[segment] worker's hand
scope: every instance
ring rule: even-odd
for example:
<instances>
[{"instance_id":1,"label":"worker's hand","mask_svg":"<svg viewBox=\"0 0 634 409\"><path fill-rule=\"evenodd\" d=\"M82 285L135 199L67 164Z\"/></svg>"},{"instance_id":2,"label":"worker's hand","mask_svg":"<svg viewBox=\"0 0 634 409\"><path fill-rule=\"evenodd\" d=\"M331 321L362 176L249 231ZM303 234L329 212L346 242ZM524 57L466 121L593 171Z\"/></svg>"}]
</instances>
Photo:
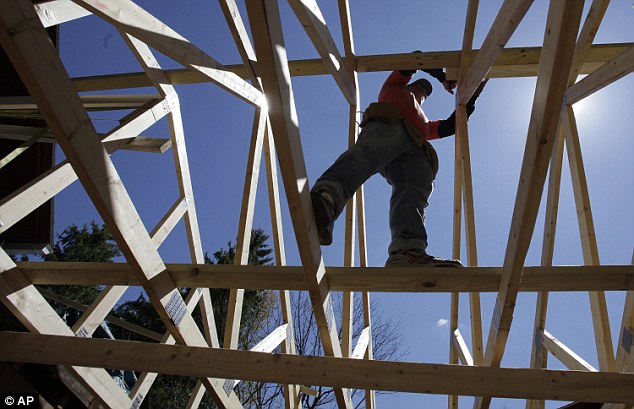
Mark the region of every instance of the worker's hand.
<instances>
[{"instance_id":1,"label":"worker's hand","mask_svg":"<svg viewBox=\"0 0 634 409\"><path fill-rule=\"evenodd\" d=\"M446 91L453 95L454 93L453 89L455 89L457 84L457 81L453 80L444 80L442 83Z\"/></svg>"},{"instance_id":2,"label":"worker's hand","mask_svg":"<svg viewBox=\"0 0 634 409\"><path fill-rule=\"evenodd\" d=\"M474 92L473 97L477 98L481 93L489 79L488 78L482 81L481 82Z\"/></svg>"}]
</instances>

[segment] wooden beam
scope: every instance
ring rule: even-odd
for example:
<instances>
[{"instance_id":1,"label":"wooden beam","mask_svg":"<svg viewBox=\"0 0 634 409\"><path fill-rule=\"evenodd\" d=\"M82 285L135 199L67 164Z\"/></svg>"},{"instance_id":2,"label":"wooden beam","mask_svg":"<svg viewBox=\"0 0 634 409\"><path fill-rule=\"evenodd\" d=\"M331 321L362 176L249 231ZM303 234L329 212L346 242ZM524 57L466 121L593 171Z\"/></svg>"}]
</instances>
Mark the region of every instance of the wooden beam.
<instances>
[{"instance_id":1,"label":"wooden beam","mask_svg":"<svg viewBox=\"0 0 634 409\"><path fill-rule=\"evenodd\" d=\"M500 9L483 43L482 47L475 56L469 70L465 75L458 89L457 98L459 104L466 104L482 80L484 80L488 73L517 27L532 4L533 0L505 0Z\"/></svg>"},{"instance_id":2,"label":"wooden beam","mask_svg":"<svg viewBox=\"0 0 634 409\"><path fill-rule=\"evenodd\" d=\"M234 265L249 265L250 244L255 204L263 146L266 129L267 113L266 109L256 109L252 128L251 141L248 154L240 215L239 219L234 261ZM243 304L244 289L231 289L229 296L223 346L225 348L237 349Z\"/></svg>"},{"instance_id":3,"label":"wooden beam","mask_svg":"<svg viewBox=\"0 0 634 409\"><path fill-rule=\"evenodd\" d=\"M571 106L564 105L562 119L570 169L578 221L583 258L586 265L599 265L600 261L586 177L574 112ZM605 292L589 292L589 297L597 351L600 369L604 371L615 371L614 352L610 327L610 323Z\"/></svg>"},{"instance_id":4,"label":"wooden beam","mask_svg":"<svg viewBox=\"0 0 634 409\"><path fill-rule=\"evenodd\" d=\"M282 31L279 10L275 1L264 0L247 2L247 9L256 51L264 92L267 97L270 121L272 127L294 230L317 325L325 354L337 357L342 356L328 284L324 279L325 270L320 248L310 197L308 180L299 133L299 123L295 106ZM336 388L334 391L338 406L348 408L352 405L348 391Z\"/></svg>"},{"instance_id":5,"label":"wooden beam","mask_svg":"<svg viewBox=\"0 0 634 409\"><path fill-rule=\"evenodd\" d=\"M450 76L454 73L456 78L460 62L461 51L449 51L374 55L354 56L354 65L358 73L393 71L393 69L421 68L446 67ZM533 77L538 74L539 61L541 54L541 47L520 47L504 49L486 76L490 78ZM73 78L73 84L77 91L95 91L116 89L137 88L151 86L151 82L143 72L115 74ZM633 43L592 44L579 74L589 74L631 47ZM289 60L289 71L291 76L308 76L329 74L321 59ZM209 77L191 68L164 70L171 84L188 84L209 82ZM249 76L243 64L223 66L228 71L248 80ZM477 54L479 50L473 50L473 55Z\"/></svg>"},{"instance_id":6,"label":"wooden beam","mask_svg":"<svg viewBox=\"0 0 634 409\"><path fill-rule=\"evenodd\" d=\"M550 162L548 188L542 245L541 266L552 266L554 251L555 236L559 204L564 145L563 125L560 121ZM549 295L548 291L540 291L537 296L533 335L531 345L531 356L530 367L534 369L547 368L548 354L541 347L540 337L539 335L545 328ZM526 409L544 409L545 402L541 401L526 401Z\"/></svg>"},{"instance_id":7,"label":"wooden beam","mask_svg":"<svg viewBox=\"0 0 634 409\"><path fill-rule=\"evenodd\" d=\"M0 247L0 299L6 308L25 326L28 331L59 335L74 336L74 334L37 290L16 266L6 253ZM105 370L99 369L77 367L69 369L87 389L101 401L106 402L113 408L126 409L130 407L131 401L115 383ZM3 15L0 14L0 32L4 34ZM0 39L4 39L1 34Z\"/></svg>"},{"instance_id":8,"label":"wooden beam","mask_svg":"<svg viewBox=\"0 0 634 409\"><path fill-rule=\"evenodd\" d=\"M70 0L51 0L49 1L44 1L40 3L34 4L34 8L44 27L48 27L61 24L73 20L90 15L92 13L77 5Z\"/></svg>"},{"instance_id":9,"label":"wooden beam","mask_svg":"<svg viewBox=\"0 0 634 409\"><path fill-rule=\"evenodd\" d=\"M357 105L356 90L356 84L351 75L351 72L345 68L344 63L339 52L317 3L316 0L289 0L289 3L320 56L326 68L334 78L337 84L350 105Z\"/></svg>"},{"instance_id":10,"label":"wooden beam","mask_svg":"<svg viewBox=\"0 0 634 409\"><path fill-rule=\"evenodd\" d=\"M570 71L575 41L580 21L583 3L573 0L551 1L544 39L544 51L540 64L540 73L538 77L522 167L503 268L503 272L491 322L484 363L493 366L499 366L504 352L512 320L521 279L523 266L533 232L558 123L566 84ZM487 408L490 403L490 397L476 400L474 409Z\"/></svg>"},{"instance_id":11,"label":"wooden beam","mask_svg":"<svg viewBox=\"0 0 634 409\"><path fill-rule=\"evenodd\" d=\"M607 399L626 403L634 401L634 373L617 373L484 367L472 366L362 360L346 358L273 354L255 352L112 340L94 339L10 332L2 332L0 339L0 359L12 362L64 363L86 366L102 365L137 371L155 371L168 374L203 377L209 376L281 383L298 383L346 388L374 388L378 390L420 393L472 395L484 394L497 397L603 402ZM259 370L253 371L255 365Z\"/></svg>"},{"instance_id":12,"label":"wooden beam","mask_svg":"<svg viewBox=\"0 0 634 409\"><path fill-rule=\"evenodd\" d=\"M574 370L596 372L597 370L570 349L546 330L541 331L541 344L561 362L569 369Z\"/></svg>"},{"instance_id":13,"label":"wooden beam","mask_svg":"<svg viewBox=\"0 0 634 409\"><path fill-rule=\"evenodd\" d=\"M352 354L350 354L350 358L357 359L362 359L366 353L370 341L371 333L371 327L365 327L362 331L358 338Z\"/></svg>"},{"instance_id":14,"label":"wooden beam","mask_svg":"<svg viewBox=\"0 0 634 409\"><path fill-rule=\"evenodd\" d=\"M457 352L463 365L472 366L474 365L474 360L459 330L457 329L451 333L451 337L452 343L454 348Z\"/></svg>"},{"instance_id":15,"label":"wooden beam","mask_svg":"<svg viewBox=\"0 0 634 409\"><path fill-rule=\"evenodd\" d=\"M109 323L131 331L157 341L161 341L162 335L147 329L121 319L112 315L108 314L105 318ZM43 288L38 288L38 291L47 299L52 300L73 308L79 311L86 311L87 307L81 303L65 298Z\"/></svg>"},{"instance_id":16,"label":"wooden beam","mask_svg":"<svg viewBox=\"0 0 634 409\"><path fill-rule=\"evenodd\" d=\"M634 355L634 351L631 350L634 348L634 291L627 291L625 300L620 328L620 332L616 357L616 370L621 371L627 367L628 362L633 361ZM632 263L634 265L634 252L633 250Z\"/></svg>"},{"instance_id":17,"label":"wooden beam","mask_svg":"<svg viewBox=\"0 0 634 409\"><path fill-rule=\"evenodd\" d=\"M185 304L175 284L164 272L165 267L115 169L67 76L55 49L34 11L30 2L23 0L12 0L4 3L0 36L3 46L44 116L62 149L73 166L86 191L115 239L119 247L137 275L156 310L170 332L180 343L201 346L207 344L191 316L185 313ZM224 407L242 407L236 395L224 393L220 380L205 379L208 390L213 390L215 402Z\"/></svg>"},{"instance_id":18,"label":"wooden beam","mask_svg":"<svg viewBox=\"0 0 634 409\"><path fill-rule=\"evenodd\" d=\"M93 111L119 110L123 110L139 108L148 104L160 102L161 96L154 94L130 94L126 95L81 95L79 97L85 109ZM0 97L0 111L19 111L24 110L37 111L38 107L31 96L22 96L18 97L13 96L9 97Z\"/></svg>"},{"instance_id":19,"label":"wooden beam","mask_svg":"<svg viewBox=\"0 0 634 409\"><path fill-rule=\"evenodd\" d=\"M502 267L465 267L456 271L440 271L433 267L408 268L364 267L326 267L325 276L333 291L402 292L418 293L433 292L494 292L498 290L503 272ZM305 290L309 288L305 281L302 266L239 266L223 265L167 264L166 273L170 275L178 287L223 288L245 288L283 290ZM536 266L523 268L519 292L545 291L621 291L634 290L634 265L603 265L599 266ZM18 266L33 284L72 285L141 285L130 265L119 263L18 262Z\"/></svg>"},{"instance_id":20,"label":"wooden beam","mask_svg":"<svg viewBox=\"0 0 634 409\"><path fill-rule=\"evenodd\" d=\"M188 66L202 73L210 80L224 89L253 105L260 106L262 95L257 89L234 74L228 71L219 63L189 41L133 2L128 0L116 0L105 3L98 0L72 0L77 4L85 8L121 30L133 36L158 50L183 65Z\"/></svg>"},{"instance_id":21,"label":"wooden beam","mask_svg":"<svg viewBox=\"0 0 634 409\"><path fill-rule=\"evenodd\" d=\"M263 339L249 350L255 352L263 352L270 353L280 346L281 343L285 341L288 333L288 324L283 324L279 326ZM233 388L239 384L241 380L234 380Z\"/></svg>"},{"instance_id":22,"label":"wooden beam","mask_svg":"<svg viewBox=\"0 0 634 409\"><path fill-rule=\"evenodd\" d=\"M604 65L569 88L566 93L566 104L571 105L577 102L634 71L634 45L632 47Z\"/></svg>"},{"instance_id":23,"label":"wooden beam","mask_svg":"<svg viewBox=\"0 0 634 409\"><path fill-rule=\"evenodd\" d=\"M602 20L609 4L611 0L593 0L588 12L583 26L578 37L572 64L568 85L569 86L575 83L585 59L591 47Z\"/></svg>"}]
</instances>

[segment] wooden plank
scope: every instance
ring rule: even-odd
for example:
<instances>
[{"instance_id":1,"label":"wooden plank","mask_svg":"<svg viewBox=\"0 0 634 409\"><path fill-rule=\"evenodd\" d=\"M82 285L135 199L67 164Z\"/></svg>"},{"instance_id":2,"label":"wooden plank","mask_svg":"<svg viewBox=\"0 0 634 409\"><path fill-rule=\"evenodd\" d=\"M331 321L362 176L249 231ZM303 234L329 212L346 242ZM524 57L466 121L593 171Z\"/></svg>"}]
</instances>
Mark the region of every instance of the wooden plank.
<instances>
[{"instance_id":1,"label":"wooden plank","mask_svg":"<svg viewBox=\"0 0 634 409\"><path fill-rule=\"evenodd\" d=\"M337 357L342 357L332 306L332 300L324 276L325 270L321 253L310 199L308 182L299 133L297 113L295 108L278 8L274 2L266 1L260 2L247 2L247 9L256 51L264 92L267 96L270 122L272 127L294 230L317 325L325 354ZM349 408L352 404L347 390L335 388L334 392L339 406Z\"/></svg>"},{"instance_id":2,"label":"wooden plank","mask_svg":"<svg viewBox=\"0 0 634 409\"><path fill-rule=\"evenodd\" d=\"M98 296L92 304L85 311L71 329L78 336L90 337L108 315L112 309L121 298L127 289L127 286L110 286L101 290Z\"/></svg>"},{"instance_id":3,"label":"wooden plank","mask_svg":"<svg viewBox=\"0 0 634 409\"><path fill-rule=\"evenodd\" d=\"M548 193L545 218L541 265L546 266L552 265L559 198L560 192L562 165L563 161L564 133L563 123L560 119L559 129L557 133L555 147L552 154L550 166ZM572 62L570 75L568 81L568 86L574 84L591 46L610 0L593 0L580 33L578 37ZM539 292L537 297L534 330L531 351L531 368L547 368L548 354L542 349L539 334L545 330L546 315L549 296L548 292ZM526 409L544 409L545 401L526 400Z\"/></svg>"},{"instance_id":4,"label":"wooden plank","mask_svg":"<svg viewBox=\"0 0 634 409\"><path fill-rule=\"evenodd\" d=\"M5 307L25 326L28 331L39 333L74 336L72 332L55 311L15 265L6 253L0 247L0 296ZM112 408L129 408L131 401L113 381L105 370L88 368L72 368L73 372L79 377L79 381L101 401L108 401ZM0 25L5 23L0 15Z\"/></svg>"},{"instance_id":5,"label":"wooden plank","mask_svg":"<svg viewBox=\"0 0 634 409\"><path fill-rule=\"evenodd\" d=\"M234 265L249 265L250 242L257 189L267 117L266 109L257 109L255 113L245 175L241 210L239 219L235 253ZM223 346L225 348L237 349L243 303L244 289L232 289L229 296Z\"/></svg>"},{"instance_id":6,"label":"wooden plank","mask_svg":"<svg viewBox=\"0 0 634 409\"><path fill-rule=\"evenodd\" d=\"M484 362L486 365L499 366L504 352L522 276L522 269L533 232L557 127L566 84L570 71L575 41L579 25L583 4L576 1L551 1L549 10L544 39L543 54L540 63L540 74L537 79L535 95L516 200L503 267L503 273L491 323ZM486 408L490 405L490 398L476 399L473 409Z\"/></svg>"},{"instance_id":7,"label":"wooden plank","mask_svg":"<svg viewBox=\"0 0 634 409\"><path fill-rule=\"evenodd\" d=\"M44 130L39 133L33 136L18 147L2 158L0 160L0 169L1 169L17 157L40 139L40 135L47 133L47 130Z\"/></svg>"},{"instance_id":8,"label":"wooden plank","mask_svg":"<svg viewBox=\"0 0 634 409\"><path fill-rule=\"evenodd\" d=\"M156 102L152 105L145 106L136 110L124 118L119 125L108 132L102 140L104 143L126 139L132 136L136 136L171 112L172 106L169 100L162 99Z\"/></svg>"},{"instance_id":9,"label":"wooden plank","mask_svg":"<svg viewBox=\"0 0 634 409\"><path fill-rule=\"evenodd\" d=\"M461 50L451 51L392 54L355 56L354 66L359 73L390 71L394 69L407 69L413 66L420 68L446 67L449 74L457 73L460 63ZM541 51L541 47L504 48L488 73L487 78L533 77L537 75ZM135 73L111 74L96 76L73 78L73 84L77 91L94 91L143 87L152 86L145 73ZM631 47L633 43L592 44L579 74L589 74ZM328 73L321 59L289 60L289 69L291 76L301 76L324 75ZM210 82L207 77L193 68L164 70L171 84L188 84ZM245 78L249 78L247 71L242 63L223 67L228 71ZM473 50L474 56L479 50Z\"/></svg>"},{"instance_id":10,"label":"wooden plank","mask_svg":"<svg viewBox=\"0 0 634 409\"><path fill-rule=\"evenodd\" d=\"M585 59L591 47L602 20L609 4L611 0L593 0L588 12L583 26L578 37L572 64L568 85L569 86L575 83Z\"/></svg>"},{"instance_id":11,"label":"wooden plank","mask_svg":"<svg viewBox=\"0 0 634 409\"><path fill-rule=\"evenodd\" d=\"M589 75L570 87L566 93L566 104L571 105L625 76L634 70L634 46L633 46Z\"/></svg>"},{"instance_id":12,"label":"wooden plank","mask_svg":"<svg viewBox=\"0 0 634 409\"><path fill-rule=\"evenodd\" d=\"M104 318L111 324L124 328L153 340L161 341L162 335L152 331L109 314ZM43 288L38 288L38 291L47 299L55 301L73 308L79 311L86 311L87 307L81 303L65 298Z\"/></svg>"},{"instance_id":13,"label":"wooden plank","mask_svg":"<svg viewBox=\"0 0 634 409\"><path fill-rule=\"evenodd\" d=\"M498 290L503 272L502 267L465 267L457 271L440 271L433 267L408 268L364 267L347 268L343 267L327 267L325 275L333 291L402 292L416 293L437 292L494 292ZM305 290L309 288L304 279L302 266L241 266L178 264L168 264L166 273L170 275L178 287L213 288L244 288L282 290ZM535 266L523 268L519 291L525 292L546 291L621 291L634 290L634 265L602 265L598 266ZM19 269L35 284L70 285L141 285L130 266L120 263L18 262Z\"/></svg>"},{"instance_id":14,"label":"wooden plank","mask_svg":"<svg viewBox=\"0 0 634 409\"><path fill-rule=\"evenodd\" d=\"M189 41L133 2L126 0L115 0L104 3L98 0L72 0L76 3L112 24L119 29L135 37L180 63L199 71L214 83L233 94L251 104L260 106L262 95L257 89L234 74L228 71L219 63Z\"/></svg>"},{"instance_id":15,"label":"wooden plank","mask_svg":"<svg viewBox=\"0 0 634 409\"><path fill-rule=\"evenodd\" d=\"M130 94L128 95L82 95L79 97L85 109L94 111L117 110L121 110L139 108L149 103L155 103L160 100L160 96L153 94ZM37 105L30 96L4 96L0 98L0 111L19 111L23 110L38 111Z\"/></svg>"},{"instance_id":16,"label":"wooden plank","mask_svg":"<svg viewBox=\"0 0 634 409\"><path fill-rule=\"evenodd\" d=\"M252 84L261 90L261 85L258 78L257 69L255 65L257 59L244 23L235 0L220 0L219 3L240 54L246 73L245 77L251 80Z\"/></svg>"},{"instance_id":17,"label":"wooden plank","mask_svg":"<svg viewBox=\"0 0 634 409\"><path fill-rule=\"evenodd\" d=\"M460 142L460 149L462 170L462 180L464 208L466 245L467 253L467 264L470 266L478 266L474 203L473 202L473 188L470 157L470 150L468 140L467 114L465 105L457 105L455 110L456 114L456 124L457 136ZM483 361L483 340L481 316L480 295L475 292L469 294L470 312L470 317L472 337L472 348L474 356L474 361L476 365L480 365Z\"/></svg>"},{"instance_id":18,"label":"wooden plank","mask_svg":"<svg viewBox=\"0 0 634 409\"><path fill-rule=\"evenodd\" d=\"M563 130L563 124L560 122L550 162L549 178L545 219L542 245L541 266L552 266L554 251L555 236L561 183L561 174L563 162L564 139ZM533 335L531 346L531 356L530 367L534 369L546 368L547 364L548 354L541 348L540 333L545 329L549 294L547 291L540 291L537 296ZM526 409L544 409L545 401L526 401Z\"/></svg>"},{"instance_id":19,"label":"wooden plank","mask_svg":"<svg viewBox=\"0 0 634 409\"><path fill-rule=\"evenodd\" d=\"M155 226L150 233L153 242L156 248L159 248L160 246L181 219L187 210L187 198L178 198L162 218Z\"/></svg>"},{"instance_id":20,"label":"wooden plank","mask_svg":"<svg viewBox=\"0 0 634 409\"><path fill-rule=\"evenodd\" d=\"M161 154L167 151L172 145L171 139L143 137L139 136L140 137L133 137L125 139L121 139L116 141L103 143L106 150L113 151L117 149L131 150L134 151L152 153L159 153Z\"/></svg>"},{"instance_id":21,"label":"wooden plank","mask_svg":"<svg viewBox=\"0 0 634 409\"><path fill-rule=\"evenodd\" d=\"M532 3L532 0L505 0L500 9L483 43L482 47L475 56L469 70L464 77L458 89L457 98L459 104L466 104L482 80L484 79L513 33L522 20Z\"/></svg>"},{"instance_id":22,"label":"wooden plank","mask_svg":"<svg viewBox=\"0 0 634 409\"><path fill-rule=\"evenodd\" d=\"M152 303L168 329L180 343L203 346L207 344L190 315L185 312L182 297L171 279L164 273L165 267L146 230L112 163L76 94L51 42L35 13L30 2L15 0L5 3L2 27L0 35L4 47L55 135L57 141L72 164L89 196L105 222L122 252L141 281ZM242 407L234 393L226 396L219 381L206 378L206 386L216 392L214 397L219 405L226 407Z\"/></svg>"},{"instance_id":23,"label":"wooden plank","mask_svg":"<svg viewBox=\"0 0 634 409\"><path fill-rule=\"evenodd\" d=\"M289 0L289 3L294 12L320 56L326 68L332 76L350 105L356 105L359 99L354 95L357 93L356 84L349 70L345 69L343 61L322 14L316 0Z\"/></svg>"},{"instance_id":24,"label":"wooden plank","mask_svg":"<svg viewBox=\"0 0 634 409\"><path fill-rule=\"evenodd\" d=\"M150 79L155 87L168 103L170 110L168 117L168 123L174 147L173 157L177 178L179 197L183 199L183 215L191 261L197 264L204 264L204 259L194 200L194 197L186 150L186 146L179 99L175 89L168 81L160 65L154 56L149 46L131 35L121 32L123 38ZM210 293L208 288L191 288L186 303L190 315L191 306L195 304L194 300L198 297L205 338L208 344L215 348L219 347L218 339ZM197 407L204 394L204 389L208 389L211 395L215 396L219 393L218 384L211 384L207 381L199 379L188 405L193 407ZM141 387L136 390L136 397L140 397L146 387L149 388L155 378L154 376L147 376ZM177 223L174 217L177 212L170 212L170 216L161 221L161 227L173 229L173 226L168 226L164 223ZM152 235L152 240L158 249L160 237ZM223 387L225 393L230 394L226 388ZM172 339L166 335L166 340Z\"/></svg>"},{"instance_id":25,"label":"wooden plank","mask_svg":"<svg viewBox=\"0 0 634 409\"><path fill-rule=\"evenodd\" d=\"M91 13L79 6L75 4L70 0L49 0L34 5L35 10L44 27L48 27L61 24L70 21L90 15Z\"/></svg>"},{"instance_id":26,"label":"wooden plank","mask_svg":"<svg viewBox=\"0 0 634 409\"><path fill-rule=\"evenodd\" d=\"M78 178L69 162L66 159L15 192L0 200L0 214L2 214L2 225L0 225L0 234L6 230L60 192ZM153 124L169 112L169 107L165 107L164 102L160 101L148 109L140 109L126 119L123 123L105 135L103 141L115 141L112 145L108 143L103 143L109 152L125 147L129 141L124 143L116 142L121 139L141 132Z\"/></svg>"},{"instance_id":27,"label":"wooden plank","mask_svg":"<svg viewBox=\"0 0 634 409\"><path fill-rule=\"evenodd\" d=\"M287 334L288 324L283 324L279 326L263 339L249 350L255 352L263 352L270 353L280 346L281 343L285 341ZM235 380L233 385L234 389L241 381L239 380Z\"/></svg>"},{"instance_id":28,"label":"wooden plank","mask_svg":"<svg viewBox=\"0 0 634 409\"><path fill-rule=\"evenodd\" d=\"M451 336L452 343L454 348L457 352L463 365L472 366L474 365L474 360L459 330L457 329L452 331Z\"/></svg>"},{"instance_id":29,"label":"wooden plank","mask_svg":"<svg viewBox=\"0 0 634 409\"><path fill-rule=\"evenodd\" d=\"M616 357L616 369L619 371L623 371L629 362L633 360L634 354L632 350L634 347L634 291L627 291L625 300L620 328L620 332ZM634 252L633 250L632 260L632 264L634 264Z\"/></svg>"},{"instance_id":30,"label":"wooden plank","mask_svg":"<svg viewBox=\"0 0 634 409\"><path fill-rule=\"evenodd\" d=\"M370 342L371 332L371 327L365 327L362 331L357 340L357 342L352 353L350 357L354 359L362 359L366 353Z\"/></svg>"},{"instance_id":31,"label":"wooden plank","mask_svg":"<svg viewBox=\"0 0 634 409\"><path fill-rule=\"evenodd\" d=\"M130 396L132 400L138 407L147 395L147 393L158 375L156 372L145 372L140 375L134 385L130 393ZM190 291L185 301L188 315L192 312L199 300L205 300L203 296L204 292L197 291ZM171 345L175 343L174 337L167 331L162 337L160 341L162 344ZM216 335L216 337L211 339L211 348L219 348L219 345L215 329L215 326L211 335ZM195 388L194 392L201 389L204 391L203 384L199 380ZM200 314L205 315L205 310L203 309ZM189 399L193 404L196 399ZM203 304L201 303L201 309Z\"/></svg>"},{"instance_id":32,"label":"wooden plank","mask_svg":"<svg viewBox=\"0 0 634 409\"><path fill-rule=\"evenodd\" d=\"M0 359L12 362L66 363L85 366L106 365L129 370L150 371L180 375L203 377L211 376L280 383L296 383L351 388L375 388L379 390L420 393L473 395L484 394L497 397L546 399L553 400L576 400L588 402L602 402L606 399L625 403L634 401L634 374L559 370L543 370L400 362L378 361L312 356L282 355L254 352L127 341L94 339L10 332L2 332L0 339ZM256 364L258 371L252 370Z\"/></svg>"},{"instance_id":33,"label":"wooden plank","mask_svg":"<svg viewBox=\"0 0 634 409\"><path fill-rule=\"evenodd\" d=\"M454 189L453 212L452 251L452 258L460 259L461 255L462 199L462 168L459 138L455 138L454 149ZM451 335L458 327L459 305L459 292L452 292L451 296L450 319L450 331L449 346L450 350L449 361L450 364L458 364L458 354L451 339ZM448 398L448 409L458 409L458 396L451 394Z\"/></svg>"},{"instance_id":34,"label":"wooden plank","mask_svg":"<svg viewBox=\"0 0 634 409\"><path fill-rule=\"evenodd\" d=\"M571 106L565 105L562 114L562 118L567 151L576 206L583 257L585 265L600 265L598 249L585 173L574 112ZM602 371L615 371L614 353L610 328L610 323L605 294L601 292L590 292L589 296L599 365Z\"/></svg>"},{"instance_id":35,"label":"wooden plank","mask_svg":"<svg viewBox=\"0 0 634 409\"><path fill-rule=\"evenodd\" d=\"M569 369L574 370L597 372L597 370L570 349L546 330L541 332L541 344L561 362Z\"/></svg>"}]
</instances>

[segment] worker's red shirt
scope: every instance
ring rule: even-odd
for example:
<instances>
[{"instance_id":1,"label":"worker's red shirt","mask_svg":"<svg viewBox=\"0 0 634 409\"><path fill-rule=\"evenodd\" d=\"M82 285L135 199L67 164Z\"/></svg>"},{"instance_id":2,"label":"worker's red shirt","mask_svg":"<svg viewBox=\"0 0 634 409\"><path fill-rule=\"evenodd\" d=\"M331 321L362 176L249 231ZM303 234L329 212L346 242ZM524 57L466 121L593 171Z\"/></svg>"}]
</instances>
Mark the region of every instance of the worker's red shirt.
<instances>
[{"instance_id":1,"label":"worker's red shirt","mask_svg":"<svg viewBox=\"0 0 634 409\"><path fill-rule=\"evenodd\" d=\"M424 112L412 93L408 90L407 85L411 78L411 75L403 75L397 70L392 72L383 85L379 93L378 102L388 104L398 108L402 117L417 128L425 140L430 140L440 138L437 131L440 121L431 121L426 117Z\"/></svg>"}]
</instances>

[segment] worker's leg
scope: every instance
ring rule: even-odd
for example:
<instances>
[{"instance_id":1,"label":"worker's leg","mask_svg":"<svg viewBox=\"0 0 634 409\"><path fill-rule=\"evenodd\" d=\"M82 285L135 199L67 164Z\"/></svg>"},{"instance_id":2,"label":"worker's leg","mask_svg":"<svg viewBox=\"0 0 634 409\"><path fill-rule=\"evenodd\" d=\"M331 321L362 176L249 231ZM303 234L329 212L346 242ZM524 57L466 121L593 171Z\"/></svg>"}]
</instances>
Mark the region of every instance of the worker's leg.
<instances>
[{"instance_id":1,"label":"worker's leg","mask_svg":"<svg viewBox=\"0 0 634 409\"><path fill-rule=\"evenodd\" d=\"M368 178L381 170L389 163L412 146L411 141L401 121L393 125L378 121L372 121L364 126L356 144L351 147L338 158L331 167L327 169L314 185L311 191L316 192L326 192L333 198L337 217L341 213L346 203L356 191Z\"/></svg>"},{"instance_id":2,"label":"worker's leg","mask_svg":"<svg viewBox=\"0 0 634 409\"><path fill-rule=\"evenodd\" d=\"M427 234L425 226L425 209L428 204L428 200L433 190L433 170L423 147L412 146L409 150L398 157L380 172L392 186L392 193L390 201L390 224L392 239L388 250L389 256L386 262L386 266L419 266L460 267L461 263L456 260L448 260L428 255L425 251L427 247Z\"/></svg>"},{"instance_id":3,"label":"worker's leg","mask_svg":"<svg viewBox=\"0 0 634 409\"><path fill-rule=\"evenodd\" d=\"M412 144L401 120L394 124L372 121L364 126L356 144L343 153L335 162L316 182L311 190L311 197L320 244L329 246L332 242L332 233L335 220L343 210L346 203L363 183L371 176L376 173L401 154L409 149Z\"/></svg>"},{"instance_id":4,"label":"worker's leg","mask_svg":"<svg viewBox=\"0 0 634 409\"><path fill-rule=\"evenodd\" d=\"M386 166L381 173L392 187L389 220L392 238L388 251L390 255L403 250L414 249L425 250L427 246L427 235L425 227L425 209L428 205L428 200L433 190L433 175L432 168L423 147L413 146Z\"/></svg>"}]
</instances>

